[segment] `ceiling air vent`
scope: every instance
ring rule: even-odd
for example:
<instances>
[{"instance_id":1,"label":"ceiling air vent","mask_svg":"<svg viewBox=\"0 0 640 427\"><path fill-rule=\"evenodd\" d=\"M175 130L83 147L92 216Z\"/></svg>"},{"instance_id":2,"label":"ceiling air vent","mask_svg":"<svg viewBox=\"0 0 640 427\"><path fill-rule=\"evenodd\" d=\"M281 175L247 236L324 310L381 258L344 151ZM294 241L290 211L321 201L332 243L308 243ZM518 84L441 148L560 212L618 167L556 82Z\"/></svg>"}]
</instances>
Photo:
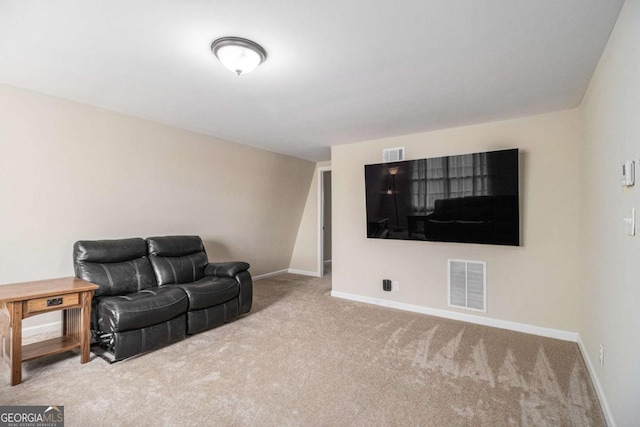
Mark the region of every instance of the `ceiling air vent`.
<instances>
[{"instance_id":1,"label":"ceiling air vent","mask_svg":"<svg viewBox=\"0 0 640 427\"><path fill-rule=\"evenodd\" d=\"M383 149L383 163L391 162L395 162L404 160L404 156L405 148L403 147L397 147L395 148Z\"/></svg>"},{"instance_id":2,"label":"ceiling air vent","mask_svg":"<svg viewBox=\"0 0 640 427\"><path fill-rule=\"evenodd\" d=\"M449 306L486 312L486 262L481 262L458 260L449 260L448 270L449 282Z\"/></svg>"}]
</instances>

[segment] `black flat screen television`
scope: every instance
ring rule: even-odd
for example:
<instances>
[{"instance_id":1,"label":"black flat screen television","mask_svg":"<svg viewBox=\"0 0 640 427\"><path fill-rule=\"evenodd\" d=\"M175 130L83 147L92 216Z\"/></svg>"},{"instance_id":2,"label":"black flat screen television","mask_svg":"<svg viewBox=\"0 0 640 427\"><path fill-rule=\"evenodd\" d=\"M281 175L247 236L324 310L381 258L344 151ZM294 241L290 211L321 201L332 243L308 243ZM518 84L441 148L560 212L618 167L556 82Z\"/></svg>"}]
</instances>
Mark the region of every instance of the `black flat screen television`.
<instances>
[{"instance_id":1,"label":"black flat screen television","mask_svg":"<svg viewBox=\"0 0 640 427\"><path fill-rule=\"evenodd\" d=\"M435 241L520 246L519 207L519 149L503 150L379 164L365 165L367 238Z\"/></svg>"}]
</instances>

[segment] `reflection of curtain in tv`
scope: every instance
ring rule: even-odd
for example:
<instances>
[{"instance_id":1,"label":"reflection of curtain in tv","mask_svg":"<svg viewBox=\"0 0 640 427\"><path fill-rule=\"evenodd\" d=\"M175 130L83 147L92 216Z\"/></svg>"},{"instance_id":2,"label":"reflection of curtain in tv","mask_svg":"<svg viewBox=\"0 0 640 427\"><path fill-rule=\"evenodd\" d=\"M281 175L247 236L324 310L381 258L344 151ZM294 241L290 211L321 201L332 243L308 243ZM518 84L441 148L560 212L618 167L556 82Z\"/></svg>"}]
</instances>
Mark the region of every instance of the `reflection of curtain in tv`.
<instances>
[{"instance_id":1,"label":"reflection of curtain in tv","mask_svg":"<svg viewBox=\"0 0 640 427\"><path fill-rule=\"evenodd\" d=\"M418 160L413 162L412 179L412 202L414 213L425 214L432 212L436 200L446 198L454 198L489 194L487 158L486 153L478 153L458 156L427 159Z\"/></svg>"}]
</instances>

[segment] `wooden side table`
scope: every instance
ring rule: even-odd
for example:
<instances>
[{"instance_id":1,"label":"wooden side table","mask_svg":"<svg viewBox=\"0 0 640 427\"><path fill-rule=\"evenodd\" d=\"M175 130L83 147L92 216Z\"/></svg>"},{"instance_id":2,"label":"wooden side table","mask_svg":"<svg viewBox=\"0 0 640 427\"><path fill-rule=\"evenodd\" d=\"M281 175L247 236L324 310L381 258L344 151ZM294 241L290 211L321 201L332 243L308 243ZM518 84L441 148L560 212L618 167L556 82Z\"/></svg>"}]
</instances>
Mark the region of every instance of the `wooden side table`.
<instances>
[{"instance_id":1,"label":"wooden side table","mask_svg":"<svg viewBox=\"0 0 640 427\"><path fill-rule=\"evenodd\" d=\"M6 285L0 285L0 353L11 369L11 385L21 384L22 378L22 362L45 356L80 348L82 364L89 361L90 338L90 321L91 301L97 285L72 277ZM22 319L56 310L63 310L63 321L62 336L28 345L22 346Z\"/></svg>"}]
</instances>

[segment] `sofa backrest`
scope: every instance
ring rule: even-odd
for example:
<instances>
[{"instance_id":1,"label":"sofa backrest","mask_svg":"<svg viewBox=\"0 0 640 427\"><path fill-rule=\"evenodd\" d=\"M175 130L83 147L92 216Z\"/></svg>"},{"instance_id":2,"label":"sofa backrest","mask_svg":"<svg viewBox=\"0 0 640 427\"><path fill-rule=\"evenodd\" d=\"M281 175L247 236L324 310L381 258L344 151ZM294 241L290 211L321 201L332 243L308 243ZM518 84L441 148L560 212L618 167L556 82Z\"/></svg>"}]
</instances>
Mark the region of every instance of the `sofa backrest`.
<instances>
[{"instance_id":1,"label":"sofa backrest","mask_svg":"<svg viewBox=\"0 0 640 427\"><path fill-rule=\"evenodd\" d=\"M201 279L204 275L204 271L205 267L208 263L208 258L202 241L199 236L167 236L163 237L153 237L147 238L147 242L149 258L155 274L158 285L189 283Z\"/></svg>"},{"instance_id":2,"label":"sofa backrest","mask_svg":"<svg viewBox=\"0 0 640 427\"><path fill-rule=\"evenodd\" d=\"M74 244L73 258L76 277L86 280L98 285L95 296L108 295L122 295L157 286L155 276L150 262L147 256L147 244L143 239L139 238L126 239L87 241L79 241Z\"/></svg>"}]
</instances>

